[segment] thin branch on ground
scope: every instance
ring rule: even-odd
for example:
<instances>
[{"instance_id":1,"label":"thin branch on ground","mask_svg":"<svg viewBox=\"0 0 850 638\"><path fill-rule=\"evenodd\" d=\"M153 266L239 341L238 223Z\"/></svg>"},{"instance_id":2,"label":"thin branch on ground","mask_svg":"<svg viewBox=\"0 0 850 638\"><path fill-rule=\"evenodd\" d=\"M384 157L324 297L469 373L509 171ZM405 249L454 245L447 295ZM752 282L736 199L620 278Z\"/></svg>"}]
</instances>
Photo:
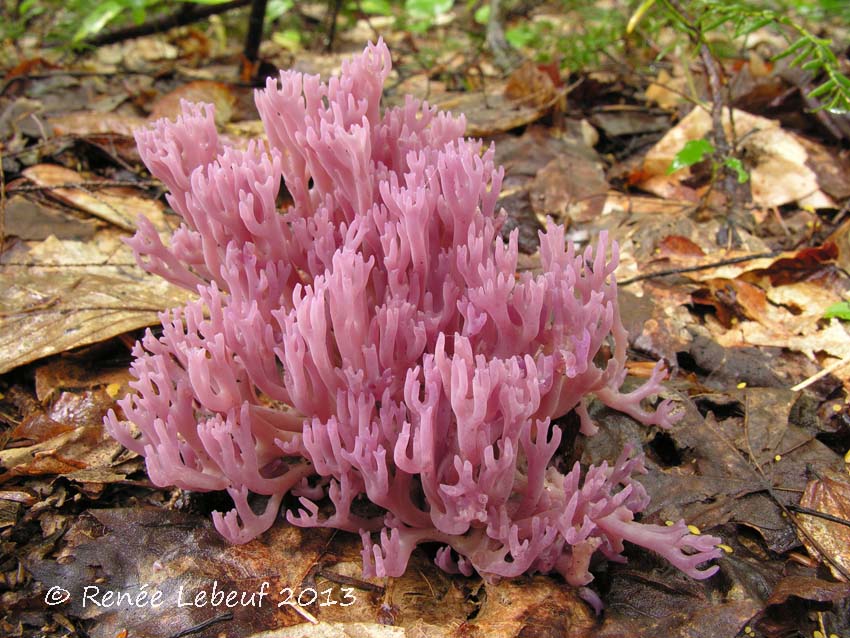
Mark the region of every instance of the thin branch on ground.
<instances>
[{"instance_id":1,"label":"thin branch on ground","mask_svg":"<svg viewBox=\"0 0 850 638\"><path fill-rule=\"evenodd\" d=\"M94 36L85 41L86 45L96 47L163 32L175 27L185 26L209 17L227 12L251 4L252 0L232 0L222 4L207 5L191 4L186 5L176 12L156 18L142 24L117 29Z\"/></svg>"}]
</instances>

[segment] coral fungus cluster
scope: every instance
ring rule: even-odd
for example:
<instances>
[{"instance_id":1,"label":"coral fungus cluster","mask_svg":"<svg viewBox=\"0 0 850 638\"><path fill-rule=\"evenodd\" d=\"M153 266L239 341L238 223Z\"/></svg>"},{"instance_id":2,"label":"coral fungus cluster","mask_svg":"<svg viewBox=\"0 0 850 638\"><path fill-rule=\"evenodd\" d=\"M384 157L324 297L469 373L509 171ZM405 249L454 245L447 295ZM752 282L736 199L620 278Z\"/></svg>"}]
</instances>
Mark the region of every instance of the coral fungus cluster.
<instances>
[{"instance_id":1,"label":"coral fungus cluster","mask_svg":"<svg viewBox=\"0 0 850 638\"><path fill-rule=\"evenodd\" d=\"M669 527L641 524L633 519L648 503L646 491L632 476L643 470L642 457L625 452L615 463L563 472L556 468L563 433L553 420L575 410L584 435L594 432L584 404L590 396L647 424L670 426L672 406L666 401L650 412L640 403L660 390L661 366L637 391L620 393L625 376L626 336L619 314L615 281L616 245L609 260L604 235L595 249L576 251L560 226L550 222L540 238L541 272L517 272L517 232L501 240L502 215L495 210L504 171L494 165L494 149L464 138L465 122L408 97L402 106L381 111L382 89L391 67L389 51L381 41L344 64L340 75L323 84L319 78L286 70L255 97L268 139L240 151L221 142L210 106L186 105L176 122L162 120L136 134L144 164L170 189L169 203L184 221L165 245L150 222L142 221L131 244L146 270L199 293L197 300L163 315L161 336L148 332L135 349L133 393L120 403L127 421L110 412L108 429L127 447L145 456L152 481L193 490L228 490L236 505L231 513L214 515L216 528L233 542L246 542L272 526L285 495L292 491L302 505L286 515L295 525L332 527L361 533L365 575L401 575L418 543L439 542L437 562L444 570L498 577L557 570L572 585L587 585L593 555L620 558L624 540L651 549L694 578L709 577L716 569L699 566L718 555L716 537L691 535L683 521ZM251 509L257 494L268 497L260 514ZM291 202L278 205L282 183Z\"/></svg>"}]
</instances>

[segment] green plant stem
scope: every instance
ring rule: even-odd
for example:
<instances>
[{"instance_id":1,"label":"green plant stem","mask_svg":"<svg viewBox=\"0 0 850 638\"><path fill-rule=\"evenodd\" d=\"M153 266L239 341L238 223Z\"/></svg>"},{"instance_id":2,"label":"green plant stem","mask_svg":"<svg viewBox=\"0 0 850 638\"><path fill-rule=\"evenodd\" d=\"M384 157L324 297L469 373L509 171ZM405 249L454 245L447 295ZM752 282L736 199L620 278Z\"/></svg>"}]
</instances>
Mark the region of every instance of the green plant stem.
<instances>
[{"instance_id":1,"label":"green plant stem","mask_svg":"<svg viewBox=\"0 0 850 638\"><path fill-rule=\"evenodd\" d=\"M727 109L730 115L732 141L727 137L723 114L728 101L725 94L720 69L700 26L679 3L678 0L662 0L664 5L685 29L694 45L698 47L699 55L707 76L707 81L711 102L710 112L712 123L711 140L714 147L714 158L712 162L711 186L719 181L727 197L726 214L730 227L736 212L743 212L745 202L748 198L743 186L726 161L734 156L736 145L735 141L734 122L731 109Z\"/></svg>"}]
</instances>

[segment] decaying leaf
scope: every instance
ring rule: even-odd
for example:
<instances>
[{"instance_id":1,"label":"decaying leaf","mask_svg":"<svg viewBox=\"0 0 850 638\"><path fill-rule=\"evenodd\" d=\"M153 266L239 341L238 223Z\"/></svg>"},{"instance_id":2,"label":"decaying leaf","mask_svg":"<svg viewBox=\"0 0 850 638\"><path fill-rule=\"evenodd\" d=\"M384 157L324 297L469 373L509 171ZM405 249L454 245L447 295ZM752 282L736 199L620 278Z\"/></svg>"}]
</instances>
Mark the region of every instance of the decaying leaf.
<instances>
[{"instance_id":1,"label":"decaying leaf","mask_svg":"<svg viewBox=\"0 0 850 638\"><path fill-rule=\"evenodd\" d=\"M172 91L158 98L154 104L150 116L151 120L163 118L174 119L181 113L180 100L192 102L212 103L215 108L215 123L220 127L230 121L236 101L236 97L228 84L206 80L196 80L180 86Z\"/></svg>"},{"instance_id":2,"label":"decaying leaf","mask_svg":"<svg viewBox=\"0 0 850 638\"><path fill-rule=\"evenodd\" d=\"M820 557L823 561L822 552L831 560L825 561L834 577L846 582L846 577L850 570L850 525L846 524L850 521L850 480L845 473L830 472L822 472L821 478L810 481L800 501L802 507L818 511L837 520L832 520L814 515L799 513L797 517L801 528L805 533L800 535L800 539L812 557Z\"/></svg>"},{"instance_id":3,"label":"decaying leaf","mask_svg":"<svg viewBox=\"0 0 850 638\"><path fill-rule=\"evenodd\" d=\"M109 45L96 48L95 53L98 65L105 70L117 67L122 67L132 70L143 70L151 67L155 63L175 60L179 54L178 48L160 37L149 36L135 38Z\"/></svg>"},{"instance_id":4,"label":"decaying leaf","mask_svg":"<svg viewBox=\"0 0 850 638\"><path fill-rule=\"evenodd\" d=\"M106 339L156 323L158 311L183 304L190 294L156 278L147 276L133 262L129 250L116 238L87 243L69 240L50 239L31 245L20 243L3 253L0 270L0 374L43 357Z\"/></svg>"},{"instance_id":5,"label":"decaying leaf","mask_svg":"<svg viewBox=\"0 0 850 638\"><path fill-rule=\"evenodd\" d=\"M675 77L669 73L666 69L661 69L658 74L656 79L650 84L645 93L647 101L656 103L662 108L668 110L673 110L680 104L686 101L687 92L687 80L683 73L677 73Z\"/></svg>"},{"instance_id":6,"label":"decaying leaf","mask_svg":"<svg viewBox=\"0 0 850 638\"><path fill-rule=\"evenodd\" d=\"M777 584L768 600L768 604L775 605L783 604L791 597L797 597L812 601L825 602L839 601L850 597L850 585L843 583L832 582L810 576L790 575L785 577Z\"/></svg>"},{"instance_id":7,"label":"decaying leaf","mask_svg":"<svg viewBox=\"0 0 850 638\"><path fill-rule=\"evenodd\" d=\"M540 119L549 111L558 99L557 94L554 100L543 104L516 102L504 95L504 89L498 86L488 87L486 98L476 93L447 93L434 99L433 103L442 110L465 114L467 123L466 134L472 137L491 136L527 125Z\"/></svg>"},{"instance_id":8,"label":"decaying leaf","mask_svg":"<svg viewBox=\"0 0 850 638\"><path fill-rule=\"evenodd\" d=\"M104 389L78 393L64 392L45 412L36 412L25 417L23 421L9 432L11 445L0 451L0 484L16 476L31 476L54 475L61 476L83 483L102 484L124 480L126 473L115 469L115 462L123 450L122 446L105 433L102 422L107 410L113 405L113 400Z\"/></svg>"},{"instance_id":9,"label":"decaying leaf","mask_svg":"<svg viewBox=\"0 0 850 638\"><path fill-rule=\"evenodd\" d=\"M376 623L362 623L358 622L348 623L333 622L329 623L321 622L315 625L307 623L282 630L275 630L254 634L248 638L407 638L411 635L402 627L389 626Z\"/></svg>"},{"instance_id":10,"label":"decaying leaf","mask_svg":"<svg viewBox=\"0 0 850 638\"><path fill-rule=\"evenodd\" d=\"M848 287L846 280L838 274L836 267L837 248L835 244L828 242L820 246L781 253L777 256L765 257L683 272L682 276L700 285L691 292L691 302L702 309L711 308L712 318L705 323L718 343L724 347L751 346L777 347L797 351L824 366L850 355L850 334L840 321L823 319L828 307L844 298ZM659 258L652 269L663 267L687 269L708 261L706 257L681 251L659 250ZM741 253L729 252L724 257L732 261ZM848 371L837 371L841 378L847 378Z\"/></svg>"},{"instance_id":11,"label":"decaying leaf","mask_svg":"<svg viewBox=\"0 0 850 638\"><path fill-rule=\"evenodd\" d=\"M48 121L57 135L71 135L86 136L102 134L116 134L131 139L133 135L133 131L147 122L146 118L115 113L104 113L96 111L81 111L51 116Z\"/></svg>"},{"instance_id":12,"label":"decaying leaf","mask_svg":"<svg viewBox=\"0 0 850 638\"><path fill-rule=\"evenodd\" d=\"M316 530L305 531L293 526L277 526L262 539L242 546L231 545L222 539L204 518L164 510L128 509L94 510L78 520L64 538L64 548L57 560L33 560L28 567L46 590L59 585L71 594L68 602L54 609L83 618L96 620L90 633L93 638L113 638L124 630L130 635L151 638L166 638L228 612L232 613L232 619L213 625L214 635L239 638L259 631L303 623L306 619L287 603L287 587L294 591L296 601L302 587L302 582L324 551L331 532ZM102 601L107 591L128 592L135 599L143 585L151 597L156 590L161 592L161 605L115 605L94 604L94 600ZM341 603L343 594L337 585L324 599ZM237 604L226 605L225 596L235 590ZM353 592L352 597L362 604L363 592ZM311 613L319 609L319 603L305 607ZM225 592L221 601L213 598L216 592Z\"/></svg>"},{"instance_id":13,"label":"decaying leaf","mask_svg":"<svg viewBox=\"0 0 850 638\"><path fill-rule=\"evenodd\" d=\"M724 125L729 139L738 140L749 169L753 201L761 207L776 207L791 203L816 208L832 208L836 206L835 200L820 187L819 176L822 172L833 182L836 178L836 161L831 159L827 151L813 142L801 138L795 133L783 130L777 121L735 110L724 109ZM645 159L643 169L644 178L640 184L643 189L665 198L680 192L679 184L691 175L690 169L685 168L668 177L666 173L674 158L687 142L707 137L712 127L711 116L708 110L697 107L671 130L650 150ZM846 186L850 176L845 171L841 179Z\"/></svg>"},{"instance_id":14,"label":"decaying leaf","mask_svg":"<svg viewBox=\"0 0 850 638\"><path fill-rule=\"evenodd\" d=\"M5 223L4 228L5 235L26 240L43 240L52 235L60 239L86 239L92 237L96 231L99 222L90 218L86 219L76 218L59 209L59 205L49 206L41 201L21 195L13 195L6 203L4 219Z\"/></svg>"},{"instance_id":15,"label":"decaying leaf","mask_svg":"<svg viewBox=\"0 0 850 638\"><path fill-rule=\"evenodd\" d=\"M63 167L51 164L40 164L24 170L23 174L36 185L47 187L46 191L49 196L111 223L124 230L135 230L135 221L139 214L143 214L159 226L162 222L163 208L158 201L142 197L131 191L125 189L111 188L94 189L83 186L88 180L77 172Z\"/></svg>"},{"instance_id":16,"label":"decaying leaf","mask_svg":"<svg viewBox=\"0 0 850 638\"><path fill-rule=\"evenodd\" d=\"M569 221L589 221L601 214L607 197L608 185L601 162L593 161L582 155L565 153L551 161L538 172L530 187L530 196L532 207L541 223L545 223L546 217L551 217L561 223Z\"/></svg>"},{"instance_id":17,"label":"decaying leaf","mask_svg":"<svg viewBox=\"0 0 850 638\"><path fill-rule=\"evenodd\" d=\"M537 107L549 107L559 99L559 95L552 77L546 72L540 69L534 62L527 60L514 71L510 75L505 85L503 94L506 98L519 104Z\"/></svg>"}]
</instances>

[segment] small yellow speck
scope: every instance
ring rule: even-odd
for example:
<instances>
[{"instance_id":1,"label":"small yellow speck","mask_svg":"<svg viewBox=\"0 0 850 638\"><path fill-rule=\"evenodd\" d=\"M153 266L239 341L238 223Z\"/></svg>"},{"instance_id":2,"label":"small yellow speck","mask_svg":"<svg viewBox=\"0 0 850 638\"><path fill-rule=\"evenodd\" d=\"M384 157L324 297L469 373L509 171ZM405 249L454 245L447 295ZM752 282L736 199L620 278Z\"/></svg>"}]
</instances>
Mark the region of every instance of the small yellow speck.
<instances>
[{"instance_id":1,"label":"small yellow speck","mask_svg":"<svg viewBox=\"0 0 850 638\"><path fill-rule=\"evenodd\" d=\"M0 400L4 399L5 397L5 396L1 391L0 393Z\"/></svg>"},{"instance_id":2,"label":"small yellow speck","mask_svg":"<svg viewBox=\"0 0 850 638\"><path fill-rule=\"evenodd\" d=\"M674 522L670 520L666 520L665 523L665 525L669 527L674 525L675 524ZM848 451L848 455L850 455L850 451ZM848 462L850 462L849 460Z\"/></svg>"},{"instance_id":3,"label":"small yellow speck","mask_svg":"<svg viewBox=\"0 0 850 638\"><path fill-rule=\"evenodd\" d=\"M738 323L739 321L740 320L736 317L732 317L730 320L730 323L734 325Z\"/></svg>"},{"instance_id":4,"label":"small yellow speck","mask_svg":"<svg viewBox=\"0 0 850 638\"><path fill-rule=\"evenodd\" d=\"M724 544L718 544L717 547L723 551L728 554L730 554L734 551L732 547Z\"/></svg>"},{"instance_id":5,"label":"small yellow speck","mask_svg":"<svg viewBox=\"0 0 850 638\"><path fill-rule=\"evenodd\" d=\"M807 204L800 207L807 212L813 213L817 210L815 208L812 204Z\"/></svg>"},{"instance_id":6,"label":"small yellow speck","mask_svg":"<svg viewBox=\"0 0 850 638\"><path fill-rule=\"evenodd\" d=\"M687 525L688 529L691 534L695 535L699 535L702 533L701 532L697 526L693 525Z\"/></svg>"},{"instance_id":7,"label":"small yellow speck","mask_svg":"<svg viewBox=\"0 0 850 638\"><path fill-rule=\"evenodd\" d=\"M813 633L813 638L825 638L824 634L820 631L819 630L815 630Z\"/></svg>"},{"instance_id":8,"label":"small yellow speck","mask_svg":"<svg viewBox=\"0 0 850 638\"><path fill-rule=\"evenodd\" d=\"M119 383L109 383L106 388L106 392L111 398L115 398L118 396L121 386Z\"/></svg>"},{"instance_id":9,"label":"small yellow speck","mask_svg":"<svg viewBox=\"0 0 850 638\"><path fill-rule=\"evenodd\" d=\"M745 626L744 631L745 634L750 634L754 632L750 626Z\"/></svg>"},{"instance_id":10,"label":"small yellow speck","mask_svg":"<svg viewBox=\"0 0 850 638\"><path fill-rule=\"evenodd\" d=\"M805 226L810 229L814 227L814 223L810 220L806 222Z\"/></svg>"},{"instance_id":11,"label":"small yellow speck","mask_svg":"<svg viewBox=\"0 0 850 638\"><path fill-rule=\"evenodd\" d=\"M833 633L829 635L829 638L840 638L837 634Z\"/></svg>"},{"instance_id":12,"label":"small yellow speck","mask_svg":"<svg viewBox=\"0 0 850 638\"><path fill-rule=\"evenodd\" d=\"M844 457L844 462L850 464L850 450L848 450Z\"/></svg>"},{"instance_id":13,"label":"small yellow speck","mask_svg":"<svg viewBox=\"0 0 850 638\"><path fill-rule=\"evenodd\" d=\"M736 385L737 389L743 389L747 387L747 383L745 382L741 382Z\"/></svg>"},{"instance_id":14,"label":"small yellow speck","mask_svg":"<svg viewBox=\"0 0 850 638\"><path fill-rule=\"evenodd\" d=\"M781 461L782 457L780 454L776 454L774 457L774 461L777 462Z\"/></svg>"},{"instance_id":15,"label":"small yellow speck","mask_svg":"<svg viewBox=\"0 0 850 638\"><path fill-rule=\"evenodd\" d=\"M834 412L841 412L843 408L842 407L840 404L836 403L837 404L833 404L832 408Z\"/></svg>"}]
</instances>

